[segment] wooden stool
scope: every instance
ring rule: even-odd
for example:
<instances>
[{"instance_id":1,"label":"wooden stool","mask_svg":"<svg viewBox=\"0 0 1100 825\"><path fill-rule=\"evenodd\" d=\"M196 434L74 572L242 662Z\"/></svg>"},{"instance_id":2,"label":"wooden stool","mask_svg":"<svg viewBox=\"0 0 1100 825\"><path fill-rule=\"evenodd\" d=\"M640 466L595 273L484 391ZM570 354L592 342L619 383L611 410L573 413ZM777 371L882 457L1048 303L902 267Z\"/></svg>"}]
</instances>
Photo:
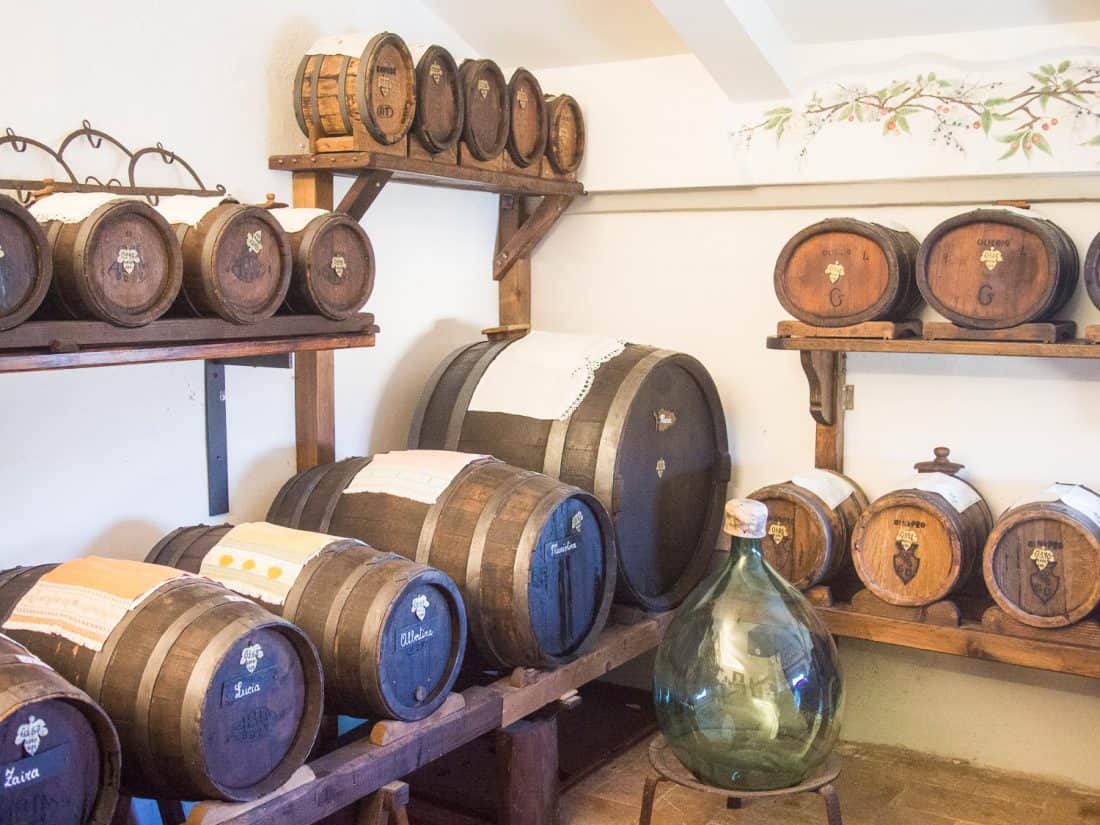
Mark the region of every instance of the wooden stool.
<instances>
[{"instance_id":1,"label":"wooden stool","mask_svg":"<svg viewBox=\"0 0 1100 825\"><path fill-rule=\"evenodd\" d=\"M668 781L696 791L726 796L729 809L740 809L746 801L803 793L818 793L825 802L828 825L843 825L839 800L833 783L840 771L840 759L836 754L831 755L824 766L813 777L794 787L763 791L733 791L701 783L683 766L669 747L663 736L659 735L651 743L649 749L650 762L659 775L646 779L640 816L638 825L651 825L657 787L661 781Z\"/></svg>"},{"instance_id":2,"label":"wooden stool","mask_svg":"<svg viewBox=\"0 0 1100 825\"><path fill-rule=\"evenodd\" d=\"M409 825L407 810L409 802L409 786L400 780L387 784L361 802L358 807L356 825Z\"/></svg>"}]
</instances>

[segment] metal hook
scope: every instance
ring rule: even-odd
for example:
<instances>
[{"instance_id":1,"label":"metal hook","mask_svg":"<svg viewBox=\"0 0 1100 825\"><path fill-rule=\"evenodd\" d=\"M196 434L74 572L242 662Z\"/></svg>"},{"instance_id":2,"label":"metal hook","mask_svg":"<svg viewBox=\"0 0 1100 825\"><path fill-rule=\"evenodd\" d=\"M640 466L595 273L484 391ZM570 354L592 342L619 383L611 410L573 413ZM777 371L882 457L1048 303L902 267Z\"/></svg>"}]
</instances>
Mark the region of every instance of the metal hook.
<instances>
[{"instance_id":1,"label":"metal hook","mask_svg":"<svg viewBox=\"0 0 1100 825\"><path fill-rule=\"evenodd\" d=\"M82 126L89 143L94 149L98 149L102 144L102 138L95 138L93 133L94 131L88 119L84 119L82 122Z\"/></svg>"}]
</instances>

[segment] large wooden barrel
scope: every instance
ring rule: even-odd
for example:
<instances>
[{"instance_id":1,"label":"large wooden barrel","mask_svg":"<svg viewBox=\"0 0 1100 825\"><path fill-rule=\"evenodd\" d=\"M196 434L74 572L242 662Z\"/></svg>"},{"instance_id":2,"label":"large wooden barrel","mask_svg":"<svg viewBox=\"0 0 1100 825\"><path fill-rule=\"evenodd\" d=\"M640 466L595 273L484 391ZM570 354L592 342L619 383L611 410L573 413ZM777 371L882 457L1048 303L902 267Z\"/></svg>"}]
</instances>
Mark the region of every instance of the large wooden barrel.
<instances>
[{"instance_id":1,"label":"large wooden barrel","mask_svg":"<svg viewBox=\"0 0 1100 825\"><path fill-rule=\"evenodd\" d=\"M586 137L583 115L580 106L574 98L565 94L547 97L548 137L546 156L553 171L559 174L571 174L578 169L585 151Z\"/></svg>"},{"instance_id":2,"label":"large wooden barrel","mask_svg":"<svg viewBox=\"0 0 1100 825\"><path fill-rule=\"evenodd\" d=\"M318 314L333 320L343 320L356 314L365 304L374 288L375 276L375 259L371 241L358 221L346 214L317 209L281 208L268 211L287 234L291 251L292 275L289 290L286 295L285 308L294 313Z\"/></svg>"},{"instance_id":3,"label":"large wooden barrel","mask_svg":"<svg viewBox=\"0 0 1100 825\"><path fill-rule=\"evenodd\" d=\"M1084 486L1058 484L1028 501L1013 506L1000 517L985 544L983 568L986 584L997 603L1013 618L1028 625L1046 628L1067 626L1089 615L1100 603L1100 496Z\"/></svg>"},{"instance_id":4,"label":"large wooden barrel","mask_svg":"<svg viewBox=\"0 0 1100 825\"><path fill-rule=\"evenodd\" d=\"M856 483L847 477L831 471L816 469L795 476L788 481L764 487L752 493L750 497L765 504L768 510L767 536L762 542L764 555L771 565L793 585L803 590L834 579L851 566L849 547L852 532L859 517L868 504L866 496Z\"/></svg>"},{"instance_id":5,"label":"large wooden barrel","mask_svg":"<svg viewBox=\"0 0 1100 825\"><path fill-rule=\"evenodd\" d=\"M1062 229L1052 222L1017 210L981 209L950 218L933 229L921 244L917 260L917 285L928 304L950 320L962 326L980 329L997 329L1051 319L1071 298L1077 282L1079 260L1075 245Z\"/></svg>"},{"instance_id":6,"label":"large wooden barrel","mask_svg":"<svg viewBox=\"0 0 1100 825\"><path fill-rule=\"evenodd\" d=\"M1096 235L1089 247L1086 256L1084 268L1084 279L1088 294L1094 305L1100 308L1100 234Z\"/></svg>"},{"instance_id":7,"label":"large wooden barrel","mask_svg":"<svg viewBox=\"0 0 1100 825\"><path fill-rule=\"evenodd\" d=\"M920 302L920 293L915 284L914 267L919 244L909 232L875 223L847 218L830 218L805 228L791 238L780 253L774 272L774 285L779 302L795 318L816 326L830 327L851 325L869 321L902 320L910 316Z\"/></svg>"},{"instance_id":8,"label":"large wooden barrel","mask_svg":"<svg viewBox=\"0 0 1100 825\"><path fill-rule=\"evenodd\" d=\"M509 136L510 114L508 84L499 66L492 60L464 60L460 68L460 77L465 98L465 107L462 140L472 156L477 160L488 161L499 156L504 149Z\"/></svg>"},{"instance_id":9,"label":"large wooden barrel","mask_svg":"<svg viewBox=\"0 0 1100 825\"><path fill-rule=\"evenodd\" d=\"M45 233L31 214L13 198L0 194L0 331L14 328L29 318L40 306L47 295L52 277L52 259Z\"/></svg>"},{"instance_id":10,"label":"large wooden barrel","mask_svg":"<svg viewBox=\"0 0 1100 825\"><path fill-rule=\"evenodd\" d=\"M118 737L109 718L85 693L74 687L16 641L0 635L0 768L3 778L3 789L0 793L0 823L7 825L109 825L118 800L120 757Z\"/></svg>"},{"instance_id":11,"label":"large wooden barrel","mask_svg":"<svg viewBox=\"0 0 1100 825\"><path fill-rule=\"evenodd\" d=\"M461 137L463 129L465 105L465 92L456 61L449 51L439 45L432 45L420 50L414 50L414 55L417 59L415 72L416 110L411 133L428 152L435 154L452 149Z\"/></svg>"},{"instance_id":12,"label":"large wooden barrel","mask_svg":"<svg viewBox=\"0 0 1100 825\"><path fill-rule=\"evenodd\" d=\"M181 244L183 256L183 284L175 309L182 314L193 316L215 315L237 324L251 324L271 317L284 302L291 281L292 263L290 243L281 225L263 208L235 203L219 203L209 198L181 196L161 199L158 210L174 228Z\"/></svg>"},{"instance_id":13,"label":"large wooden barrel","mask_svg":"<svg viewBox=\"0 0 1100 825\"><path fill-rule=\"evenodd\" d=\"M522 67L515 70L508 84L509 118L509 130L506 147L512 160L516 165L526 168L540 162L547 145L549 120L546 102L538 79L529 71Z\"/></svg>"},{"instance_id":14,"label":"large wooden barrel","mask_svg":"<svg viewBox=\"0 0 1100 825\"><path fill-rule=\"evenodd\" d=\"M517 342L483 342L464 347L448 356L428 382L410 431L409 446L489 454L520 467L539 471L590 492L613 514L619 549L617 600L651 609L667 609L680 603L706 573L718 539L729 472L726 424L715 384L704 366L689 355L630 343L592 372L590 387L573 409L541 412L511 405L525 400L521 388L494 412L470 406L490 369L503 368L502 354L515 347L514 353L529 352L528 345L554 348L558 337L547 333L533 333ZM522 370L535 383L544 374L538 358ZM575 366L561 361L567 372Z\"/></svg>"},{"instance_id":15,"label":"large wooden barrel","mask_svg":"<svg viewBox=\"0 0 1100 825\"><path fill-rule=\"evenodd\" d=\"M981 552L993 522L988 505L971 485L954 475L962 466L948 461L949 450L941 447L935 450L936 460L915 465L919 472L909 483L876 499L861 515L853 533L852 554L858 576L872 593L886 602L907 606L924 606L964 589L973 581L980 567Z\"/></svg>"},{"instance_id":16,"label":"large wooden barrel","mask_svg":"<svg viewBox=\"0 0 1100 825\"><path fill-rule=\"evenodd\" d=\"M91 557L57 565L16 568L0 574L0 608L4 630L96 701L116 725L122 749L122 789L127 795L171 799L251 800L280 786L304 761L316 737L323 706L321 667L315 649L301 630L216 583L154 565Z\"/></svg>"},{"instance_id":17,"label":"large wooden barrel","mask_svg":"<svg viewBox=\"0 0 1100 825\"><path fill-rule=\"evenodd\" d=\"M585 650L602 629L609 611L615 578L615 541L607 513L591 495L552 479L480 456L410 451L349 460L314 468L296 476L283 487L267 516L270 522L359 538L378 548L439 569L455 580L465 599L471 638L483 657L493 666L552 666L570 661ZM429 492L402 479L429 479Z\"/></svg>"},{"instance_id":18,"label":"large wooden barrel","mask_svg":"<svg viewBox=\"0 0 1100 825\"><path fill-rule=\"evenodd\" d=\"M182 256L178 240L167 222L147 202L97 193L57 193L39 200L29 210L44 227L53 257L53 279L42 310L53 316L68 319L99 320L126 327L142 326L160 317L169 309L179 293L182 277Z\"/></svg>"},{"instance_id":19,"label":"large wooden barrel","mask_svg":"<svg viewBox=\"0 0 1100 825\"><path fill-rule=\"evenodd\" d=\"M384 145L395 144L406 136L413 121L416 107L415 70L409 48L397 34L381 33L375 35L353 34L324 38L314 43L299 65L294 87L294 108L298 123L304 134L319 137L340 137L354 135L354 121L358 121L375 140Z\"/></svg>"},{"instance_id":20,"label":"large wooden barrel","mask_svg":"<svg viewBox=\"0 0 1100 825\"><path fill-rule=\"evenodd\" d=\"M300 627L317 647L324 668L326 713L419 720L438 708L450 693L462 662L466 637L465 607L454 583L447 575L394 554L378 551L363 542L301 531L272 524L256 524L184 527L172 532L154 547L145 560L201 574L261 603L266 608Z\"/></svg>"}]
</instances>

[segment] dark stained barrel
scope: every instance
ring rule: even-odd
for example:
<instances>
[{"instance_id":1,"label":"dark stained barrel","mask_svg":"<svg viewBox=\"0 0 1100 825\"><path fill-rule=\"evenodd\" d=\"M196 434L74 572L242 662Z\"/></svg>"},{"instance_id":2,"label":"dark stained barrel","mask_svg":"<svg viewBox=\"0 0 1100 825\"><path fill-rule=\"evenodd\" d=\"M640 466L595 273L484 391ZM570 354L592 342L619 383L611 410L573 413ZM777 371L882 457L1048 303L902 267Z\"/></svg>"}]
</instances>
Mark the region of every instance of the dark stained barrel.
<instances>
[{"instance_id":1,"label":"dark stained barrel","mask_svg":"<svg viewBox=\"0 0 1100 825\"><path fill-rule=\"evenodd\" d=\"M559 174L570 174L576 172L583 158L586 144L586 135L582 110L576 100L568 95L547 96L548 136L546 156L553 171Z\"/></svg>"},{"instance_id":2,"label":"dark stained barrel","mask_svg":"<svg viewBox=\"0 0 1100 825\"><path fill-rule=\"evenodd\" d=\"M455 584L443 573L390 553L383 553L361 542L308 533L270 524L251 524L233 528L229 525L184 527L171 533L155 546L145 560L204 575L258 602L301 628L316 645L324 667L326 712L360 717L385 717L411 721L421 719L437 709L448 696L462 663L466 637L465 608ZM296 575L286 571L296 558L309 557Z\"/></svg>"},{"instance_id":3,"label":"dark stained barrel","mask_svg":"<svg viewBox=\"0 0 1100 825\"><path fill-rule=\"evenodd\" d=\"M147 202L91 193L58 193L43 198L29 209L45 230L53 258L53 279L42 310L50 316L68 319L100 320L124 327L139 327L157 319L169 309L179 293L182 277L182 256L179 243L170 226Z\"/></svg>"},{"instance_id":4,"label":"dark stained barrel","mask_svg":"<svg viewBox=\"0 0 1100 825\"><path fill-rule=\"evenodd\" d=\"M183 284L175 309L181 314L193 316L217 316L237 324L251 324L271 317L284 302L290 285L292 264L289 240L281 226L264 208L236 203L218 203L209 198L163 198L158 209L174 228L180 240L183 254Z\"/></svg>"},{"instance_id":5,"label":"dark stained barrel","mask_svg":"<svg viewBox=\"0 0 1100 825\"><path fill-rule=\"evenodd\" d=\"M916 277L918 287L929 305L945 317L961 326L980 329L997 329L1053 319L1071 298L1077 283L1079 260L1075 245L1062 229L1052 222L1039 217L1005 209L981 209L950 218L934 228L923 241L918 254Z\"/></svg>"},{"instance_id":6,"label":"dark stained barrel","mask_svg":"<svg viewBox=\"0 0 1100 825\"><path fill-rule=\"evenodd\" d=\"M509 136L510 116L508 85L500 68L493 60L465 60L459 68L465 101L463 140L471 155L477 160L488 161L499 156L504 149Z\"/></svg>"},{"instance_id":7,"label":"dark stained barrel","mask_svg":"<svg viewBox=\"0 0 1100 825\"><path fill-rule=\"evenodd\" d=\"M270 522L355 537L386 551L430 565L451 576L464 595L471 639L486 660L496 666L552 666L570 661L585 650L605 625L614 588L615 542L606 512L592 496L555 480L490 459L478 458L462 468L432 503L385 492L356 491L372 459L357 458L311 469L293 478L282 488L267 517ZM385 459L398 461L419 451L386 454Z\"/></svg>"},{"instance_id":8,"label":"dark stained barrel","mask_svg":"<svg viewBox=\"0 0 1100 825\"><path fill-rule=\"evenodd\" d=\"M322 315L333 320L343 320L356 314L365 304L374 288L375 276L375 259L371 241L358 221L346 214L314 209L279 208L268 211L287 233L291 250L292 272L290 287L286 296L285 309L293 313Z\"/></svg>"},{"instance_id":9,"label":"dark stained barrel","mask_svg":"<svg viewBox=\"0 0 1100 825\"><path fill-rule=\"evenodd\" d=\"M1096 235L1089 247L1086 256L1084 268L1084 281L1090 298L1095 306L1100 308L1100 234Z\"/></svg>"},{"instance_id":10,"label":"dark stained barrel","mask_svg":"<svg viewBox=\"0 0 1100 825\"><path fill-rule=\"evenodd\" d=\"M13 198L0 194L0 331L11 329L25 321L40 307L48 292L52 277L52 259L45 233L30 213Z\"/></svg>"},{"instance_id":11,"label":"dark stained barrel","mask_svg":"<svg viewBox=\"0 0 1100 825\"><path fill-rule=\"evenodd\" d=\"M525 168L538 163L543 156L547 145L549 121L546 102L539 82L531 72L524 68L517 68L508 83L509 116L509 128L507 147L511 159L517 165Z\"/></svg>"},{"instance_id":12,"label":"dark stained barrel","mask_svg":"<svg viewBox=\"0 0 1100 825\"><path fill-rule=\"evenodd\" d=\"M470 401L490 365L510 343L479 342L450 354L429 381L410 430L409 446L431 449L450 449L492 455L517 466L538 471L593 493L613 515L619 550L617 600L651 609L665 609L678 605L704 576L717 543L729 474L726 422L715 384L704 366L687 354L632 344L597 369L583 401L564 419L552 420L470 409Z\"/></svg>"},{"instance_id":13,"label":"dark stained barrel","mask_svg":"<svg viewBox=\"0 0 1100 825\"><path fill-rule=\"evenodd\" d=\"M120 760L118 737L107 715L87 696L13 640L0 635L0 775L4 776L0 797L0 824L39 823L46 825L110 825L118 799Z\"/></svg>"},{"instance_id":14,"label":"dark stained barrel","mask_svg":"<svg viewBox=\"0 0 1100 825\"><path fill-rule=\"evenodd\" d=\"M424 149L433 154L437 154L453 148L461 137L463 129L465 105L465 92L456 61L449 51L438 45L432 45L425 48L417 59L415 72L416 82L416 110L411 133Z\"/></svg>"},{"instance_id":15,"label":"dark stained barrel","mask_svg":"<svg viewBox=\"0 0 1100 825\"><path fill-rule=\"evenodd\" d=\"M827 327L851 325L869 321L905 320L917 307L922 300L913 275L919 243L907 232L875 223L847 218L829 218L801 230L785 245L778 258L774 273L774 284L778 300L791 315L811 325Z\"/></svg>"},{"instance_id":16,"label":"dark stained barrel","mask_svg":"<svg viewBox=\"0 0 1100 825\"><path fill-rule=\"evenodd\" d=\"M250 800L277 788L303 763L316 737L323 706L321 664L309 639L297 628L215 583L196 577L166 579L175 573L155 565L93 558L57 565L17 568L0 573L0 608L5 631L95 700L116 725L122 750L122 791L129 795L170 799ZM93 584L90 568L96 581L109 580L112 591L131 582L161 581L145 599L138 599L117 621L103 622L104 607L119 600ZM101 628L103 634L90 639L86 635ZM55 607L67 603L59 619Z\"/></svg>"}]
</instances>

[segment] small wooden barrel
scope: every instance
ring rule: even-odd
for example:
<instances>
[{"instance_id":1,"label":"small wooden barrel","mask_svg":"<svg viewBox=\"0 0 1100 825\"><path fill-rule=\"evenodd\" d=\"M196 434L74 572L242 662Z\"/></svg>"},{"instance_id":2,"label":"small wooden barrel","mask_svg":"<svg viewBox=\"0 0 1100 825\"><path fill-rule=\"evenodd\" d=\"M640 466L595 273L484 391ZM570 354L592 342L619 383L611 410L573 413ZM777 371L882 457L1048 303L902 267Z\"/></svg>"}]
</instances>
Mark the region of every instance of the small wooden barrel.
<instances>
[{"instance_id":1,"label":"small wooden barrel","mask_svg":"<svg viewBox=\"0 0 1100 825\"><path fill-rule=\"evenodd\" d=\"M846 218L830 218L801 230L783 248L776 263L774 281L777 297L785 309L796 318L812 325L824 327L846 326L871 321L904 320L915 310L921 299L914 278L915 260L919 245L915 238L907 232L868 222Z\"/></svg>"},{"instance_id":2,"label":"small wooden barrel","mask_svg":"<svg viewBox=\"0 0 1100 825\"><path fill-rule=\"evenodd\" d=\"M417 58L415 73L416 111L411 133L428 152L435 154L452 149L461 137L463 129L465 105L465 92L457 64L450 52L438 45L430 45Z\"/></svg>"},{"instance_id":3,"label":"small wooden barrel","mask_svg":"<svg viewBox=\"0 0 1100 825\"><path fill-rule=\"evenodd\" d=\"M126 613L98 650L54 632L12 628L12 614L40 579L59 565L9 569L0 575L0 610L7 632L97 702L117 726L123 758L122 791L129 795L169 799L251 800L280 786L304 762L318 732L323 704L321 666L311 642L298 628L210 581L192 576L167 582ZM116 566L140 564L107 559Z\"/></svg>"},{"instance_id":4,"label":"small wooden barrel","mask_svg":"<svg viewBox=\"0 0 1100 825\"><path fill-rule=\"evenodd\" d=\"M844 570L851 567L849 548L850 537L859 517L868 504L865 494L852 480L838 473L825 470L811 470L783 483L764 487L752 493L750 497L765 504L768 509L767 537L761 542L765 557L772 566L793 585L803 590L834 579Z\"/></svg>"},{"instance_id":5,"label":"small wooden barrel","mask_svg":"<svg viewBox=\"0 0 1100 825\"><path fill-rule=\"evenodd\" d=\"M1094 305L1100 308L1100 233L1093 240L1088 249L1086 256L1084 270L1084 280L1089 295Z\"/></svg>"},{"instance_id":6,"label":"small wooden barrel","mask_svg":"<svg viewBox=\"0 0 1100 825\"><path fill-rule=\"evenodd\" d=\"M462 136L466 147L474 158L481 161L488 161L500 155L508 141L510 124L509 89L505 78L499 66L493 60L465 60L460 67L460 77L465 98L465 110Z\"/></svg>"},{"instance_id":7,"label":"small wooden barrel","mask_svg":"<svg viewBox=\"0 0 1100 825\"><path fill-rule=\"evenodd\" d=\"M357 458L311 469L291 479L280 492L267 517L277 524L353 536L384 550L436 567L456 581L465 599L471 638L484 659L496 666L553 666L573 660L588 647L606 623L613 593L616 545L608 515L593 496L544 476L489 459L478 459L461 469L433 504L383 492L356 492L357 480L373 459Z\"/></svg>"},{"instance_id":8,"label":"small wooden barrel","mask_svg":"<svg viewBox=\"0 0 1100 825\"><path fill-rule=\"evenodd\" d=\"M343 320L356 314L365 305L373 290L375 279L375 259L371 241L358 221L345 214L323 210L290 208L270 210L269 214L276 219L288 235L293 269L284 307L292 313L318 314L333 320Z\"/></svg>"},{"instance_id":9,"label":"small wooden barrel","mask_svg":"<svg viewBox=\"0 0 1100 825\"><path fill-rule=\"evenodd\" d=\"M548 139L548 128L549 122L546 102L539 82L531 72L519 67L513 74L508 84L509 118L510 123L507 144L509 155L516 165L525 168L538 163L544 155Z\"/></svg>"},{"instance_id":10,"label":"small wooden barrel","mask_svg":"<svg viewBox=\"0 0 1100 825\"><path fill-rule=\"evenodd\" d=\"M251 324L271 317L284 302L290 285L292 266L290 243L281 225L263 208L235 203L218 203L208 198L163 198L157 209L174 228L181 244L183 255L183 284L175 309L180 314L199 317L214 315L238 324Z\"/></svg>"},{"instance_id":11,"label":"small wooden barrel","mask_svg":"<svg viewBox=\"0 0 1100 825\"><path fill-rule=\"evenodd\" d=\"M985 545L983 571L988 588L1000 607L1016 620L1035 627L1047 628L1067 626L1089 615L1100 603L1100 496L1088 488L1074 485L1056 485L1034 501L1013 506L997 521Z\"/></svg>"},{"instance_id":12,"label":"small wooden barrel","mask_svg":"<svg viewBox=\"0 0 1100 825\"><path fill-rule=\"evenodd\" d=\"M0 331L11 329L27 320L40 306L47 295L52 277L52 259L45 233L30 213L13 198L0 194Z\"/></svg>"},{"instance_id":13,"label":"small wooden barrel","mask_svg":"<svg viewBox=\"0 0 1100 825\"><path fill-rule=\"evenodd\" d=\"M1079 263L1076 247L1063 230L1055 224L1042 218L1004 209L981 209L950 218L933 229L921 245L917 260L917 285L928 304L957 325L979 329L998 329L1051 319L1066 305L1076 287Z\"/></svg>"},{"instance_id":14,"label":"small wooden barrel","mask_svg":"<svg viewBox=\"0 0 1100 825\"><path fill-rule=\"evenodd\" d=\"M52 316L68 319L102 320L122 327L138 327L156 320L169 309L179 293L182 277L182 257L179 243L169 224L146 202L90 193L58 193L43 198L29 209L45 230L53 260L53 278L43 309Z\"/></svg>"},{"instance_id":15,"label":"small wooden barrel","mask_svg":"<svg viewBox=\"0 0 1100 825\"><path fill-rule=\"evenodd\" d=\"M423 718L438 708L448 696L462 663L466 636L465 608L454 581L439 571L375 549L359 541L309 534L273 525L244 525L244 541L255 551L289 549L305 539L322 548L303 565L280 601L279 592L243 569L255 554L240 550L241 540L228 535L232 526L199 526L176 529L155 546L145 560L204 575L253 599L301 628L317 647L324 667L326 712L373 718L378 716L412 721ZM256 575L270 577L277 572L270 567Z\"/></svg>"},{"instance_id":16,"label":"small wooden barrel","mask_svg":"<svg viewBox=\"0 0 1100 825\"><path fill-rule=\"evenodd\" d=\"M622 353L599 367L583 400L566 419L535 419L526 415L472 410L469 404L491 364L513 342L480 342L451 353L429 381L410 429L409 446L493 455L516 466L536 470L593 493L612 514L620 550L617 601L661 611L678 605L705 575L717 543L729 474L726 421L714 382L704 366L689 355L628 343Z\"/></svg>"},{"instance_id":17,"label":"small wooden barrel","mask_svg":"<svg viewBox=\"0 0 1100 825\"><path fill-rule=\"evenodd\" d=\"M919 472L910 485L877 498L860 516L853 533L852 554L858 576L871 592L883 601L904 606L924 606L944 598L970 584L979 568L982 549L992 526L992 516L986 503L972 486L953 475L963 466L948 461L949 449L940 447L935 450L936 460L915 465Z\"/></svg>"},{"instance_id":18,"label":"small wooden barrel","mask_svg":"<svg viewBox=\"0 0 1100 825\"><path fill-rule=\"evenodd\" d=\"M546 156L554 172L565 175L575 172L583 159L586 138L583 114L577 101L569 95L547 96L548 137Z\"/></svg>"},{"instance_id":19,"label":"small wooden barrel","mask_svg":"<svg viewBox=\"0 0 1100 825\"><path fill-rule=\"evenodd\" d=\"M12 639L0 635L0 767L4 780L0 801L0 823L41 823L45 825L109 825L118 801L120 758L118 737L108 716L86 694L74 687Z\"/></svg>"}]
</instances>

